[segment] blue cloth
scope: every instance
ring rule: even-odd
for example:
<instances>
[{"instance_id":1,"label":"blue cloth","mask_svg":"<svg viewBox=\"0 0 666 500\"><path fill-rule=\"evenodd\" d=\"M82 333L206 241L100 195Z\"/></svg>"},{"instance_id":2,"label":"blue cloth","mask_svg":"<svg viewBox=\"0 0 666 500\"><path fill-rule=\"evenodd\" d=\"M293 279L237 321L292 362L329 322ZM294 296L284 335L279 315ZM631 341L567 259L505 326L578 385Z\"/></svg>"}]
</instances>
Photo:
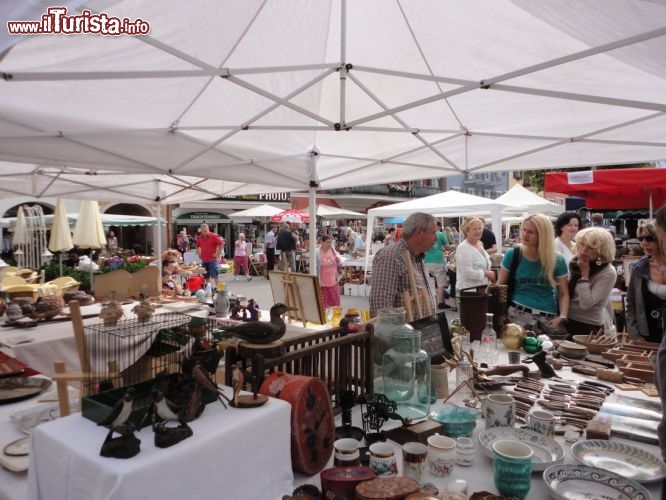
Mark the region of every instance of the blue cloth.
<instances>
[{"instance_id":1,"label":"blue cloth","mask_svg":"<svg viewBox=\"0 0 666 500\"><path fill-rule=\"evenodd\" d=\"M557 289L551 285L547 278L543 276L541 262L528 260L521 251L520 260L514 277L515 285L512 301L523 306L554 314L558 314L557 299ZM567 276L568 272L566 261L562 255L556 254L555 280ZM509 271L515 248L510 248L504 256L501 267Z\"/></svg>"}]
</instances>

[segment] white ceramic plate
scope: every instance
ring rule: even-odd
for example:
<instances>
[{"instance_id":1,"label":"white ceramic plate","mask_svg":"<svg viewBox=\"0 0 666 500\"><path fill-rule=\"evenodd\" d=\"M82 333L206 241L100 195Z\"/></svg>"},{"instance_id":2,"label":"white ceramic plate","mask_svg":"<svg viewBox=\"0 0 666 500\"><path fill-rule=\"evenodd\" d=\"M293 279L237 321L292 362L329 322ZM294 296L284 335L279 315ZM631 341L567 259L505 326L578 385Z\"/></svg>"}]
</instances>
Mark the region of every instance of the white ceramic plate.
<instances>
[{"instance_id":1,"label":"white ceramic plate","mask_svg":"<svg viewBox=\"0 0 666 500\"><path fill-rule=\"evenodd\" d=\"M492 458L492 443L497 440L509 439L519 441L530 446L534 452L532 459L533 472L538 471L542 471L552 465L563 461L564 457L564 450L560 444L553 439L529 429L524 429L508 427L495 427L482 431L479 435L479 440L487 456Z\"/></svg>"},{"instance_id":2,"label":"white ceramic plate","mask_svg":"<svg viewBox=\"0 0 666 500\"><path fill-rule=\"evenodd\" d=\"M543 474L543 479L549 488L552 499L561 500L650 500L651 496L643 486L636 482L609 471L584 465L574 465L556 464L546 469Z\"/></svg>"},{"instance_id":3,"label":"white ceramic plate","mask_svg":"<svg viewBox=\"0 0 666 500\"><path fill-rule=\"evenodd\" d=\"M585 465L599 468L613 472L630 479L644 483L660 480L666 476L666 463L654 455L633 445L620 443L615 441L597 440L584 440L576 443L571 447L571 452L574 458Z\"/></svg>"},{"instance_id":4,"label":"white ceramic plate","mask_svg":"<svg viewBox=\"0 0 666 500\"><path fill-rule=\"evenodd\" d=\"M197 302L188 302L182 301L180 302L176 302L164 304L164 309L173 312L182 312L187 311L191 309L198 308L201 304Z\"/></svg>"}]
</instances>

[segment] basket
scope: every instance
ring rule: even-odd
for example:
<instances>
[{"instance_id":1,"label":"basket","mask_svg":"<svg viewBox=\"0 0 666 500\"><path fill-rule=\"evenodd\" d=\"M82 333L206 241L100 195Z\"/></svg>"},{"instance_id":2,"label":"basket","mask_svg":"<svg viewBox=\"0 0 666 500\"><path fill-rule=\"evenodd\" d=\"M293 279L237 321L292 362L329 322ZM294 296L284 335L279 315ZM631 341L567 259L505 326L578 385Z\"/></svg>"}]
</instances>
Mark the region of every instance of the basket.
<instances>
[{"instance_id":1,"label":"basket","mask_svg":"<svg viewBox=\"0 0 666 500\"><path fill-rule=\"evenodd\" d=\"M442 430L444 435L454 438L461 437L471 437L476 425L476 420L480 415L480 411L472 408L464 407L447 407L436 411L431 414L431 418L442 425Z\"/></svg>"}]
</instances>

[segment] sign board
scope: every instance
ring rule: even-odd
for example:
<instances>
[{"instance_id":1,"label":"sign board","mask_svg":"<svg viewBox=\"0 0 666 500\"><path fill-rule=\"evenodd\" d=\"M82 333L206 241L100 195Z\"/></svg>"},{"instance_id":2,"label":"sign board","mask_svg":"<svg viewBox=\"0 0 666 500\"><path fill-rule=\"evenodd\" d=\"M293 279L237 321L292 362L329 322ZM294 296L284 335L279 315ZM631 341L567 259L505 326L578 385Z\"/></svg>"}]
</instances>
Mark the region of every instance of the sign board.
<instances>
[{"instance_id":1,"label":"sign board","mask_svg":"<svg viewBox=\"0 0 666 500\"><path fill-rule=\"evenodd\" d=\"M215 212L188 212L178 216L176 220L176 224L198 224L205 223L209 224L222 223L230 223L231 221L226 215Z\"/></svg>"},{"instance_id":2,"label":"sign board","mask_svg":"<svg viewBox=\"0 0 666 500\"><path fill-rule=\"evenodd\" d=\"M229 195L222 196L221 199L230 199L248 201L260 201L265 203L274 202L289 202L291 197L291 192L280 192L278 193L251 194L235 196Z\"/></svg>"}]
</instances>

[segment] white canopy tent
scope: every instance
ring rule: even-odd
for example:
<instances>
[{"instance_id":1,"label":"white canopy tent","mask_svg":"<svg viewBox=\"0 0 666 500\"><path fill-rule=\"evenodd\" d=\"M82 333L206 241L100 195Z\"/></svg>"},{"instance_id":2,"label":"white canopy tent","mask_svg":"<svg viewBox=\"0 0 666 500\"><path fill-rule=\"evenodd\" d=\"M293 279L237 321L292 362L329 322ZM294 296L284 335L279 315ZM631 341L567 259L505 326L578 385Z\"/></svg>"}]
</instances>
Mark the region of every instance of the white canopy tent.
<instances>
[{"instance_id":1,"label":"white canopy tent","mask_svg":"<svg viewBox=\"0 0 666 500\"><path fill-rule=\"evenodd\" d=\"M503 213L525 214L526 213L543 213L547 215L558 215L564 212L564 207L556 203L549 201L525 188L519 184L515 184L505 193L496 199L496 201L511 206L516 206L525 207L525 210L508 208Z\"/></svg>"},{"instance_id":2,"label":"white canopy tent","mask_svg":"<svg viewBox=\"0 0 666 500\"><path fill-rule=\"evenodd\" d=\"M110 214L104 214L100 214L101 222L103 226L142 226L155 225L159 222L156 217ZM5 218L0 218L0 228L11 228L17 225L17 217L7 217ZM68 213L66 215L68 224L73 227L76 223L79 217L79 213ZM54 223L55 214L43 215L44 222L48 228ZM165 220L161 218L161 224L166 224Z\"/></svg>"},{"instance_id":3,"label":"white canopy tent","mask_svg":"<svg viewBox=\"0 0 666 500\"><path fill-rule=\"evenodd\" d=\"M317 205L316 214L317 217L325 219L363 219L367 218L367 215L363 213L354 211L326 205ZM302 210L309 211L309 207Z\"/></svg>"},{"instance_id":4,"label":"white canopy tent","mask_svg":"<svg viewBox=\"0 0 666 500\"><path fill-rule=\"evenodd\" d=\"M493 231L498 241L501 241L501 216L503 211L509 208L509 205L490 199L467 194L456 191L448 191L433 195L387 206L375 208L368 211L367 233L368 242L365 248L369 248L373 229L374 221L377 217L384 217L407 216L416 212L422 212L441 217L453 217L477 215L484 216L491 215ZM512 209L518 208L514 206Z\"/></svg>"},{"instance_id":5,"label":"white canopy tent","mask_svg":"<svg viewBox=\"0 0 666 500\"><path fill-rule=\"evenodd\" d=\"M151 177L142 195L162 203L176 202L187 187L163 188L163 182L182 182L212 196L262 192L309 191L314 212L314 190L479 172L598 165L666 159L666 59L666 3L647 0L543 0L475 0L367 1L327 0L165 1L137 0L72 0L64 2L72 15L84 10L149 23L151 31L141 36L60 35L16 36L1 33L0 50L6 49L0 61L0 158L1 194L92 198L91 188L59 188L69 174L98 187L104 181L114 197L127 197L138 175ZM1 21L40 19L51 5L50 0L0 3Z\"/></svg>"}]
</instances>

